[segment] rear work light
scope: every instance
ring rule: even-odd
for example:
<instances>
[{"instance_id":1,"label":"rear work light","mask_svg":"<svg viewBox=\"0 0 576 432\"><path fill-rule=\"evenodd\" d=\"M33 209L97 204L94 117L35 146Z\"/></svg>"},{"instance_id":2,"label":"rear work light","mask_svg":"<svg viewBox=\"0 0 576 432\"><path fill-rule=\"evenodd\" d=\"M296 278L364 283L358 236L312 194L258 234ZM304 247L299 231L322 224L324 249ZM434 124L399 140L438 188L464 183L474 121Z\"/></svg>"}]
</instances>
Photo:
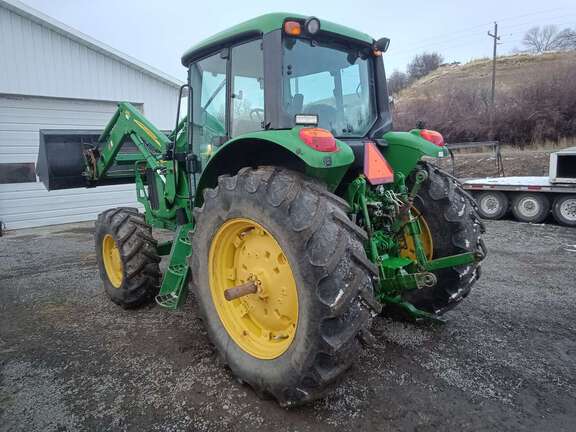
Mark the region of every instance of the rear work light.
<instances>
[{"instance_id":1,"label":"rear work light","mask_svg":"<svg viewBox=\"0 0 576 432\"><path fill-rule=\"evenodd\" d=\"M440 147L444 147L445 145L444 139L443 137L438 131L424 129L420 131L420 136L430 142Z\"/></svg>"},{"instance_id":2,"label":"rear work light","mask_svg":"<svg viewBox=\"0 0 576 432\"><path fill-rule=\"evenodd\" d=\"M338 151L335 138L329 131L321 128L302 128L299 132L299 136L302 141L308 146L318 151L323 152L334 152Z\"/></svg>"},{"instance_id":3,"label":"rear work light","mask_svg":"<svg viewBox=\"0 0 576 432\"><path fill-rule=\"evenodd\" d=\"M305 28L308 34L314 35L315 34L319 32L320 28L320 21L315 17L309 17L305 22Z\"/></svg>"},{"instance_id":4,"label":"rear work light","mask_svg":"<svg viewBox=\"0 0 576 432\"><path fill-rule=\"evenodd\" d=\"M394 180L393 170L387 161L373 142L367 141L364 146L364 173L369 182L373 185L377 185L387 183L392 183Z\"/></svg>"}]
</instances>

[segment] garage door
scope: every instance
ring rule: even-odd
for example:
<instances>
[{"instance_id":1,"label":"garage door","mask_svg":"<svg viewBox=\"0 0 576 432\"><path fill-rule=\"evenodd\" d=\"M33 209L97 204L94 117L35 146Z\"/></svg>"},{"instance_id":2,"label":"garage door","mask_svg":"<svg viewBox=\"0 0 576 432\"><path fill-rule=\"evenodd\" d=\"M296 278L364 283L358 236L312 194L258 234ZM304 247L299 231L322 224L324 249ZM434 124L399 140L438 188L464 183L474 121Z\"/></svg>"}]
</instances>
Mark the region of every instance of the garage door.
<instances>
[{"instance_id":1,"label":"garage door","mask_svg":"<svg viewBox=\"0 0 576 432\"><path fill-rule=\"evenodd\" d=\"M82 221L94 220L100 211L117 206L136 206L134 185L109 186L92 189L77 189L53 191L49 192L38 182L34 173L38 153L39 129L103 129L116 108L116 103L108 102L47 98L25 97L0 95L0 219L8 229L15 229Z\"/></svg>"}]
</instances>

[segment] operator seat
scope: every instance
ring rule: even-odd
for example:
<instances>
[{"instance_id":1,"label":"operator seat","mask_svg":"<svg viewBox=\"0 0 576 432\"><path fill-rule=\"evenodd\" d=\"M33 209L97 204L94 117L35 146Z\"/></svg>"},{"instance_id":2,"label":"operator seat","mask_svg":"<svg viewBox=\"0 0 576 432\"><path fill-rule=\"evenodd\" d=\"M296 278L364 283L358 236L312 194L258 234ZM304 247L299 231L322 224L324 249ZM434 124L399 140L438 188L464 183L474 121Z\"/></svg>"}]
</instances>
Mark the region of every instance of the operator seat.
<instances>
[{"instance_id":1,"label":"operator seat","mask_svg":"<svg viewBox=\"0 0 576 432\"><path fill-rule=\"evenodd\" d=\"M295 115L299 114L302 114L304 97L303 94L297 93L291 98L291 99L287 107L287 112L291 115L292 119Z\"/></svg>"}]
</instances>

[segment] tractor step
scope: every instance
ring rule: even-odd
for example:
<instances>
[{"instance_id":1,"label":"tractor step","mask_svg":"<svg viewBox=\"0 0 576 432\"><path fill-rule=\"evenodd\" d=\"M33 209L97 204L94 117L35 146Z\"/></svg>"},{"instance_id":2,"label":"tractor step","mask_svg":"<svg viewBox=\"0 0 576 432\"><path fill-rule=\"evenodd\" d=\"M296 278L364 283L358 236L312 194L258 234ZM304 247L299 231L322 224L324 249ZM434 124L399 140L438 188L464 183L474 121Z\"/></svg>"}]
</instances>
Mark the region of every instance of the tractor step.
<instances>
[{"instance_id":1,"label":"tractor step","mask_svg":"<svg viewBox=\"0 0 576 432\"><path fill-rule=\"evenodd\" d=\"M186 224L178 227L176 233L175 240L171 243L170 258L170 262L164 275L159 293L155 299L157 304L162 307L173 310L181 306L187 294L187 283L189 270L187 260L191 252L191 244L188 238L188 234L193 228L193 224ZM168 243L162 245L166 248Z\"/></svg>"},{"instance_id":2,"label":"tractor step","mask_svg":"<svg viewBox=\"0 0 576 432\"><path fill-rule=\"evenodd\" d=\"M171 310L177 309L179 305L179 298L180 296L174 293L169 293L165 295L157 295L155 298L156 303L160 306Z\"/></svg>"}]
</instances>

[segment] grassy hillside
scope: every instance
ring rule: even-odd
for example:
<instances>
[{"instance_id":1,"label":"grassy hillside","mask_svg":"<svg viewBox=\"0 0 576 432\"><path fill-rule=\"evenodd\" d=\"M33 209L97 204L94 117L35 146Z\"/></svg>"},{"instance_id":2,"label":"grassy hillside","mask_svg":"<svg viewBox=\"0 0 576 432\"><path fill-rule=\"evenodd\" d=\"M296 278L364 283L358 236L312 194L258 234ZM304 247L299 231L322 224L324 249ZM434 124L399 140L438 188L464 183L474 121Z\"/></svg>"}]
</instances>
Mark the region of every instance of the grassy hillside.
<instances>
[{"instance_id":1,"label":"grassy hillside","mask_svg":"<svg viewBox=\"0 0 576 432\"><path fill-rule=\"evenodd\" d=\"M485 58L458 65L445 65L413 83L396 97L396 102L401 103L408 99L416 99L445 93L446 89L457 87L478 87L489 88L491 83L492 65L492 59ZM537 55L521 54L497 57L497 91L508 91L519 86L524 85L535 77L541 76L549 71L556 70L571 66L576 68L576 52L564 52L560 53L548 53Z\"/></svg>"},{"instance_id":2,"label":"grassy hillside","mask_svg":"<svg viewBox=\"0 0 576 432\"><path fill-rule=\"evenodd\" d=\"M493 139L522 148L552 144L557 145L576 136L576 51L535 55L522 54L499 57L497 61L497 71L494 121L492 125L490 97L492 63L490 59L480 59L461 65L445 65L415 82L394 98L394 125L400 129L410 129L422 120L428 128L436 129L443 133L447 142L484 141Z\"/></svg>"}]
</instances>

